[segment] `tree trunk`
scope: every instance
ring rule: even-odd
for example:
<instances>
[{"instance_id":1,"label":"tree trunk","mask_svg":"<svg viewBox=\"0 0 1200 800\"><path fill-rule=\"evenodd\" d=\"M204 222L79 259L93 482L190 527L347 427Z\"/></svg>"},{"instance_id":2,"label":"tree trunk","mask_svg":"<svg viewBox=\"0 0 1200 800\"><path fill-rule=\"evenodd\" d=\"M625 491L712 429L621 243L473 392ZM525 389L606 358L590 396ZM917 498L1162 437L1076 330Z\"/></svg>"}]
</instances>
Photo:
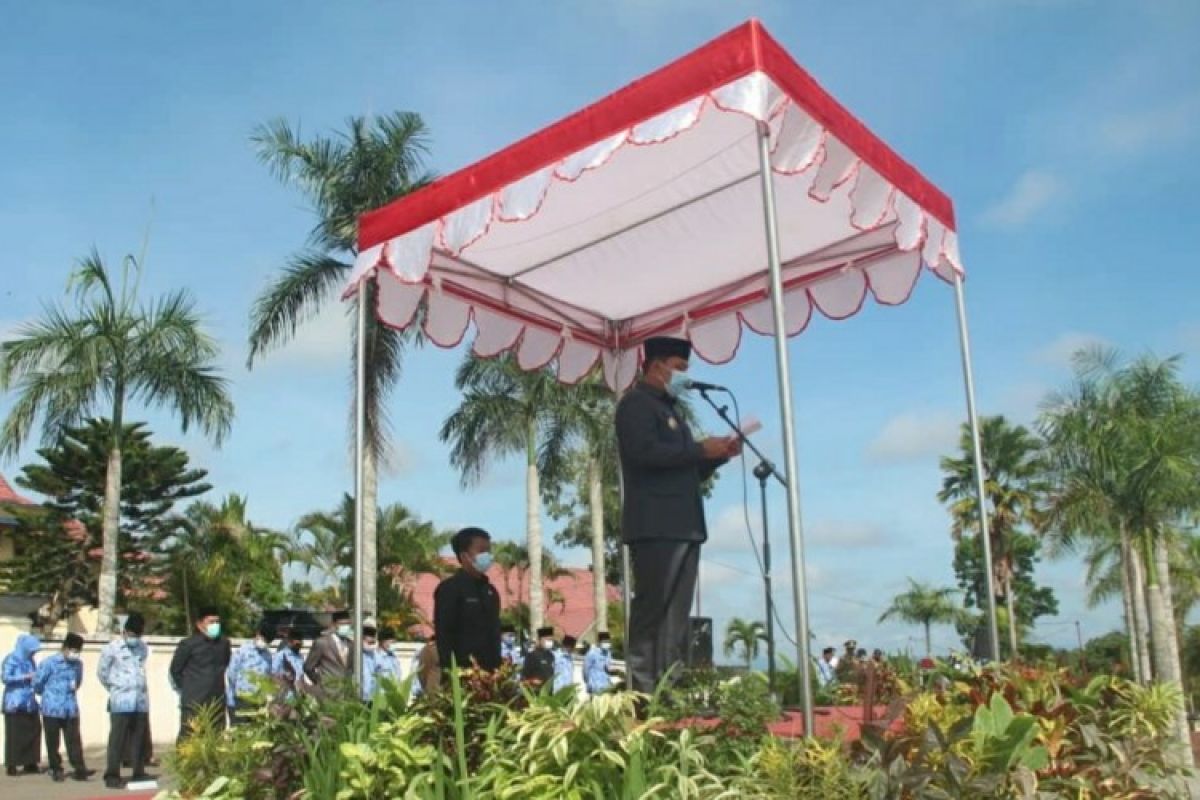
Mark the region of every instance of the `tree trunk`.
<instances>
[{"instance_id":1,"label":"tree trunk","mask_svg":"<svg viewBox=\"0 0 1200 800\"><path fill-rule=\"evenodd\" d=\"M591 530L592 569L593 575L593 601L597 632L608 632L606 569L604 529L602 466L598 459L591 457L588 464L588 489Z\"/></svg>"},{"instance_id":2,"label":"tree trunk","mask_svg":"<svg viewBox=\"0 0 1200 800\"><path fill-rule=\"evenodd\" d=\"M363 481L364 506L363 510L364 526L363 549L363 617L375 618L377 622L377 571L378 484L377 455L373 447L368 444L364 452Z\"/></svg>"},{"instance_id":3,"label":"tree trunk","mask_svg":"<svg viewBox=\"0 0 1200 800\"><path fill-rule=\"evenodd\" d=\"M1149 615L1146 603L1147 599L1145 568L1140 550L1131 540L1130 555L1131 577L1131 592L1138 649L1136 656L1140 663L1140 670L1144 682L1150 682L1155 676L1150 650Z\"/></svg>"},{"instance_id":4,"label":"tree trunk","mask_svg":"<svg viewBox=\"0 0 1200 800\"><path fill-rule=\"evenodd\" d=\"M926 653L926 658L932 658L931 629L931 623L925 621L924 626Z\"/></svg>"},{"instance_id":5,"label":"tree trunk","mask_svg":"<svg viewBox=\"0 0 1200 800\"><path fill-rule=\"evenodd\" d=\"M1017 601L1016 593L1013 584L1013 570L1009 568L1006 572L1006 582L1005 589L1008 612L1009 630L1010 660L1019 661L1019 643L1018 634Z\"/></svg>"},{"instance_id":6,"label":"tree trunk","mask_svg":"<svg viewBox=\"0 0 1200 800\"><path fill-rule=\"evenodd\" d=\"M185 630L190 630L194 623L191 610L188 571L189 567L185 566L181 574L182 582L182 598L185 615Z\"/></svg>"},{"instance_id":7,"label":"tree trunk","mask_svg":"<svg viewBox=\"0 0 1200 800\"><path fill-rule=\"evenodd\" d=\"M527 436L527 465L526 508L527 548L529 558L529 593L530 625L536 635L537 629L544 626L544 611L542 561L542 537L541 533L539 476L536 460L536 440L537 430L536 423L531 421L528 425Z\"/></svg>"},{"instance_id":8,"label":"tree trunk","mask_svg":"<svg viewBox=\"0 0 1200 800\"><path fill-rule=\"evenodd\" d=\"M1128 534L1123 528L1120 537L1120 565L1123 612L1126 632L1129 643L1129 655L1131 673L1134 681L1142 684L1146 679L1142 672L1142 666L1138 638L1139 632L1134 611L1134 602L1132 594L1132 586L1130 557L1131 549Z\"/></svg>"},{"instance_id":9,"label":"tree trunk","mask_svg":"<svg viewBox=\"0 0 1200 800\"><path fill-rule=\"evenodd\" d=\"M1158 581L1158 590L1166 622L1164 630L1166 656L1169 669L1170 678L1183 690L1183 675L1170 574L1168 543L1163 535L1158 535L1154 542L1154 558ZM1185 752L1184 764L1189 767L1194 767L1194 758L1191 747L1190 727L1187 718L1186 703L1182 703L1176 712L1175 725L1176 732Z\"/></svg>"},{"instance_id":10,"label":"tree trunk","mask_svg":"<svg viewBox=\"0 0 1200 800\"><path fill-rule=\"evenodd\" d=\"M1163 583L1169 580L1169 573L1163 571L1158 558L1158 550L1163 544L1157 538L1152 542L1143 542L1146 561L1146 579L1150 629L1150 637L1156 677L1161 683L1174 685L1182 690L1181 673L1177 652L1172 652L1174 622L1166 592L1163 588ZM1187 729L1186 711L1181 704L1177 711L1174 732L1187 754L1180 753L1183 763L1190 766L1193 762L1190 745L1190 735Z\"/></svg>"},{"instance_id":11,"label":"tree trunk","mask_svg":"<svg viewBox=\"0 0 1200 800\"><path fill-rule=\"evenodd\" d=\"M102 512L102 558L98 589L99 604L96 634L105 639L113 632L117 595L117 577L119 547L121 482L122 478L122 454L119 440L120 420L113 419L114 440L110 447L106 470L104 506Z\"/></svg>"}]
</instances>

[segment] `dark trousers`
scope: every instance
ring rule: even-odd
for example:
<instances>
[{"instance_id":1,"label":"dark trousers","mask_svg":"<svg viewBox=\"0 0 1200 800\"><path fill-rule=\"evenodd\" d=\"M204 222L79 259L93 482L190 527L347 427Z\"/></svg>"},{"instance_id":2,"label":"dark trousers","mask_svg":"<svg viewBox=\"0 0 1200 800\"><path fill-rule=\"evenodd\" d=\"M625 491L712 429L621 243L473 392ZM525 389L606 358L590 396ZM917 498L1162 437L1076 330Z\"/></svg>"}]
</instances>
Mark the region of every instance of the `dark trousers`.
<instances>
[{"instance_id":1,"label":"dark trousers","mask_svg":"<svg viewBox=\"0 0 1200 800\"><path fill-rule=\"evenodd\" d=\"M177 745L181 743L192 734L191 723L197 716L207 713L216 713L215 723L219 729L223 730L227 724L224 699L220 698L196 703L188 703L181 705L181 712L180 727L177 739Z\"/></svg>"},{"instance_id":2,"label":"dark trousers","mask_svg":"<svg viewBox=\"0 0 1200 800\"><path fill-rule=\"evenodd\" d=\"M142 738L143 756L143 763L147 765L152 764L154 757L154 753L148 712L140 712L145 720L143 728L144 734ZM126 741L122 755L122 765L129 768L133 763L132 753L133 745L132 741Z\"/></svg>"},{"instance_id":3,"label":"dark trousers","mask_svg":"<svg viewBox=\"0 0 1200 800\"><path fill-rule=\"evenodd\" d=\"M4 714L5 722L5 765L9 768L21 768L38 765L40 761L41 733L40 716L34 712L9 712Z\"/></svg>"},{"instance_id":4,"label":"dark trousers","mask_svg":"<svg viewBox=\"0 0 1200 800\"><path fill-rule=\"evenodd\" d=\"M42 721L49 768L53 771L61 771L63 764L59 749L61 737L65 744L68 760L73 770L80 773L86 770L81 742L79 718L60 718L44 716Z\"/></svg>"},{"instance_id":5,"label":"dark trousers","mask_svg":"<svg viewBox=\"0 0 1200 800\"><path fill-rule=\"evenodd\" d=\"M631 689L651 694L663 676L674 667L676 676L685 658L687 642L689 615L697 581L701 543L697 542L662 540L635 542L630 546L634 596L631 604L627 647L627 664Z\"/></svg>"},{"instance_id":6,"label":"dark trousers","mask_svg":"<svg viewBox=\"0 0 1200 800\"><path fill-rule=\"evenodd\" d=\"M127 741L131 749L131 769L134 776L145 774L144 757L144 745L145 727L148 714L135 712L112 712L110 716L110 732L108 741L106 768L104 778L120 778L122 757Z\"/></svg>"}]
</instances>

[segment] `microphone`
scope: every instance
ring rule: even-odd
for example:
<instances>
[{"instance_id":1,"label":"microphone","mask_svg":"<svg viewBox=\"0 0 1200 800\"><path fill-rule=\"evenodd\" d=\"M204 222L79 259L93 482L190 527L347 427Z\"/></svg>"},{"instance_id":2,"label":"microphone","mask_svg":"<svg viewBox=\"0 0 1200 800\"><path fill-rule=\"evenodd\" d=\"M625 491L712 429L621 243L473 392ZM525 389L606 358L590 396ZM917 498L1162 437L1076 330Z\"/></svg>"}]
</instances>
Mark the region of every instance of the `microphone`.
<instances>
[{"instance_id":1,"label":"microphone","mask_svg":"<svg viewBox=\"0 0 1200 800\"><path fill-rule=\"evenodd\" d=\"M730 392L727 388L723 386L715 384L692 380L688 380L685 385L687 389L701 391L713 391Z\"/></svg>"}]
</instances>

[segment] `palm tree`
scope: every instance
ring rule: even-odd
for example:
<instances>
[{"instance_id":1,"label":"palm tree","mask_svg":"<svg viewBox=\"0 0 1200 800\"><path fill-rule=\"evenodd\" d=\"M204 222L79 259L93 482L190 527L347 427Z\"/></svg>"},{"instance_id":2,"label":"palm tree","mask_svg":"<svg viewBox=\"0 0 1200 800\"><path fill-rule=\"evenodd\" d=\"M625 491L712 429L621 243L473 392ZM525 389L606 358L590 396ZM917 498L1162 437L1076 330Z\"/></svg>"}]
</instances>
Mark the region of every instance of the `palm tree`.
<instances>
[{"instance_id":1,"label":"palm tree","mask_svg":"<svg viewBox=\"0 0 1200 800\"><path fill-rule=\"evenodd\" d=\"M1076 385L1068 392L1051 398L1041 420L1058 489L1050 499L1044 529L1060 549L1067 550L1095 540L1116 538L1122 561L1129 565L1128 592L1134 600L1143 595L1139 580L1144 575L1144 595L1153 671L1158 680L1181 685L1182 678L1171 587L1171 539L1200 506L1200 396L1179 381L1179 358L1160 360L1147 356L1123 366L1114 350L1093 349L1075 355ZM1177 733L1182 743L1188 743L1187 718L1181 706L1176 719Z\"/></svg>"},{"instance_id":2,"label":"palm tree","mask_svg":"<svg viewBox=\"0 0 1200 800\"><path fill-rule=\"evenodd\" d=\"M1026 525L1035 525L1038 520L1038 501L1045 489L1043 481L1044 470L1040 460L1040 443L1025 427L1011 425L1001 416L981 419L980 435L984 469L986 501L989 508L989 535L992 553L994 586L1004 599L1009 611L1009 642L1011 654L1016 657L1018 650L1017 600L1013 585L1015 573L1012 534ZM978 528L979 513L972 443L969 427L964 425L961 435L959 456L941 458L941 467L944 477L938 500L948 504L952 519L952 535L957 542L965 533Z\"/></svg>"},{"instance_id":3,"label":"palm tree","mask_svg":"<svg viewBox=\"0 0 1200 800\"><path fill-rule=\"evenodd\" d=\"M331 512L323 511L310 512L302 516L294 527L298 543L294 550L294 560L305 568L307 575L316 571L327 587L332 588L332 601L339 607L343 605L346 597L345 584L351 568L355 515L354 498L345 493L337 509Z\"/></svg>"},{"instance_id":4,"label":"palm tree","mask_svg":"<svg viewBox=\"0 0 1200 800\"><path fill-rule=\"evenodd\" d=\"M120 285L115 285L98 253L94 251L78 265L67 286L76 288L74 308L49 307L43 319L23 325L14 337L0 345L0 391L16 390L18 397L0 431L0 451L11 456L17 452L41 417L43 438L50 439L89 416L100 414L110 419L112 435L108 448L102 523L102 554L98 593L98 632L111 632L117 592L123 425L127 405L136 402L146 406L165 408L177 416L184 432L195 426L219 445L231 428L234 411L225 380L214 367L219 347L203 330L190 295L184 291L171 292L150 303L141 303L138 294L142 262L132 256L125 257Z\"/></svg>"},{"instance_id":5,"label":"palm tree","mask_svg":"<svg viewBox=\"0 0 1200 800\"><path fill-rule=\"evenodd\" d=\"M291 339L301 325L338 298L356 254L357 219L362 213L386 204L427 184L432 178L422 167L427 151L427 131L419 114L398 112L371 120L351 116L344 132L303 141L299 131L280 119L257 128L252 137L259 157L279 180L302 191L318 216L307 248L293 255L278 276L256 300L251 315L248 365ZM388 462L390 433L386 403L399 379L405 347L422 340L419 324L399 332L379 322L373 314L368 317L366 336L366 452L364 456L364 610L368 615L376 610L376 515L378 468ZM360 286L359 300L374 308L375 284L368 282ZM356 365L357 343L352 346L351 363Z\"/></svg>"},{"instance_id":6,"label":"palm tree","mask_svg":"<svg viewBox=\"0 0 1200 800\"><path fill-rule=\"evenodd\" d=\"M746 621L736 617L729 621L726 630L723 649L726 656L732 656L737 650L741 650L744 658L747 671L751 669L753 660L758 657L760 651L759 644L766 641L765 627L761 621Z\"/></svg>"},{"instance_id":7,"label":"palm tree","mask_svg":"<svg viewBox=\"0 0 1200 800\"><path fill-rule=\"evenodd\" d=\"M247 500L243 495L229 494L219 505L198 501L189 506L168 533L162 549L166 558L167 571L176 583L183 606L185 629L189 629L194 621L195 606L203 604L217 605L226 617L234 616L234 610L242 611L240 622L250 624L250 619L262 611L265 603L282 601L283 593L282 565L291 557L290 539L283 534L254 524L247 516ZM193 603L196 598L202 598L202 603Z\"/></svg>"},{"instance_id":8,"label":"palm tree","mask_svg":"<svg viewBox=\"0 0 1200 800\"><path fill-rule=\"evenodd\" d=\"M563 413L554 419L546 440L542 477L543 497L549 503L557 502L563 486L571 482L579 494L586 492L593 580L593 606L596 610L595 631L608 632L604 490L606 486L615 486L619 483L615 423L616 398L597 372L573 386L563 388Z\"/></svg>"},{"instance_id":9,"label":"palm tree","mask_svg":"<svg viewBox=\"0 0 1200 800\"><path fill-rule=\"evenodd\" d=\"M877 619L880 623L894 618L906 623L923 626L925 635L926 655L932 656L931 627L935 624L953 624L962 618L963 610L952 598L959 592L953 588L935 587L908 578L909 589L894 597L889 608Z\"/></svg>"},{"instance_id":10,"label":"palm tree","mask_svg":"<svg viewBox=\"0 0 1200 800\"><path fill-rule=\"evenodd\" d=\"M564 457L559 450L568 445L569 439L563 432L569 428L571 396L550 369L524 372L509 353L492 359L481 359L468 355L457 371L455 385L463 394L460 404L444 422L439 434L441 441L451 445L450 464L459 470L463 487L477 484L490 460L519 454L524 456L526 471L526 546L529 556L529 603L532 628L541 627L544 621L543 564L540 475L542 467Z\"/></svg>"}]
</instances>

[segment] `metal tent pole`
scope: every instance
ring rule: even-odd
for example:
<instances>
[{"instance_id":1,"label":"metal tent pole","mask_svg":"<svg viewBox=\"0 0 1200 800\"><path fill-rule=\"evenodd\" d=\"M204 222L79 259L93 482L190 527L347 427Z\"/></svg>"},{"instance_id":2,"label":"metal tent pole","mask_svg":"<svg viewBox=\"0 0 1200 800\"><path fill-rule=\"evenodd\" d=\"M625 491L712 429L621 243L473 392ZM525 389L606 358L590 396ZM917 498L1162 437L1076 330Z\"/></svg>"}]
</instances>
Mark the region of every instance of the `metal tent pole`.
<instances>
[{"instance_id":1,"label":"metal tent pole","mask_svg":"<svg viewBox=\"0 0 1200 800\"><path fill-rule=\"evenodd\" d=\"M989 654L992 660L999 660L1000 652L993 575L993 565L986 500L986 489L983 459L976 403L970 346L962 279L955 269L953 279L960 346L969 427L971 435L976 482L977 502L979 510L979 525L984 561L986 604L988 623Z\"/></svg>"},{"instance_id":2,"label":"metal tent pole","mask_svg":"<svg viewBox=\"0 0 1200 800\"><path fill-rule=\"evenodd\" d=\"M353 671L352 684L359 691L362 680L362 662L361 633L363 625L364 577L363 572L364 562L363 558L365 521L364 488L365 429L366 425L366 344L370 281L364 280L359 287L357 301L355 377L354 466L355 508L353 566L353 614L354 636L351 647L352 655L351 662Z\"/></svg>"},{"instance_id":3,"label":"metal tent pole","mask_svg":"<svg viewBox=\"0 0 1200 800\"><path fill-rule=\"evenodd\" d=\"M770 132L767 123L758 122L759 166L762 189L771 299L773 315L776 364L783 438L784 462L787 479L786 491L788 530L790 544L798 663L797 668L802 702L805 737L814 736L813 701L809 671L811 667L807 597L797 458L794 433L794 424L781 263L772 170L770 162Z\"/></svg>"}]
</instances>

